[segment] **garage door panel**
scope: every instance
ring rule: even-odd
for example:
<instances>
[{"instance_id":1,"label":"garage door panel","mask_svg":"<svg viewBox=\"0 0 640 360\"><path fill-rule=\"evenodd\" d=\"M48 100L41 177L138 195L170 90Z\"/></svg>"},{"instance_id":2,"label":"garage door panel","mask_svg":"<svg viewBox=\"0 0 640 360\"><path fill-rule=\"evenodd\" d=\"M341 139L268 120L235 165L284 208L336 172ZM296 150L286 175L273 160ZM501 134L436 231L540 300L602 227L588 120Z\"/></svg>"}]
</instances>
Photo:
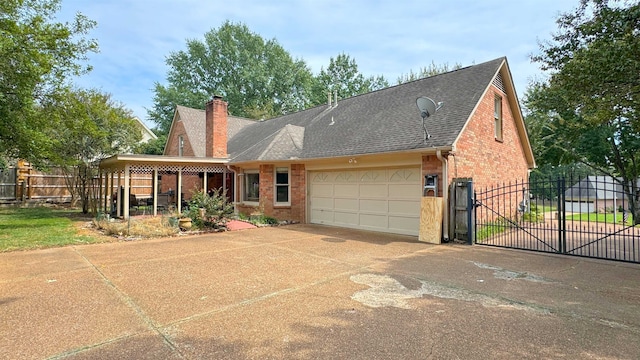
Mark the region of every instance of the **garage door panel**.
<instances>
[{"instance_id":1,"label":"garage door panel","mask_svg":"<svg viewBox=\"0 0 640 360\"><path fill-rule=\"evenodd\" d=\"M419 185L413 184L394 184L389 186L389 198L397 198L416 199L420 198L421 194Z\"/></svg>"},{"instance_id":2,"label":"garage door panel","mask_svg":"<svg viewBox=\"0 0 640 360\"><path fill-rule=\"evenodd\" d=\"M365 227L372 228L379 228L386 229L388 226L388 219L386 215L364 214L361 213L359 217L360 225Z\"/></svg>"},{"instance_id":3,"label":"garage door panel","mask_svg":"<svg viewBox=\"0 0 640 360\"><path fill-rule=\"evenodd\" d=\"M359 202L359 210L363 212L372 213L383 213L385 214L389 212L388 205L388 201L386 200L361 199Z\"/></svg>"},{"instance_id":4,"label":"garage door panel","mask_svg":"<svg viewBox=\"0 0 640 360\"><path fill-rule=\"evenodd\" d=\"M357 198L358 194L358 184L335 184L334 187L334 196L336 197Z\"/></svg>"},{"instance_id":5,"label":"garage door panel","mask_svg":"<svg viewBox=\"0 0 640 360\"><path fill-rule=\"evenodd\" d=\"M390 170L390 174L389 179L390 182L413 182L420 183L421 181L420 169L402 169Z\"/></svg>"},{"instance_id":6,"label":"garage door panel","mask_svg":"<svg viewBox=\"0 0 640 360\"><path fill-rule=\"evenodd\" d=\"M338 183L357 183L358 181L358 173L355 171L342 171L340 172L336 172L333 177L334 181Z\"/></svg>"},{"instance_id":7,"label":"garage door panel","mask_svg":"<svg viewBox=\"0 0 640 360\"><path fill-rule=\"evenodd\" d=\"M420 213L420 201L398 200L388 200L388 210L389 214L402 215L415 215Z\"/></svg>"},{"instance_id":8,"label":"garage door panel","mask_svg":"<svg viewBox=\"0 0 640 360\"><path fill-rule=\"evenodd\" d=\"M387 181L387 171L383 169L379 169L381 170L371 170L361 171L360 174L360 181L363 182L383 182L383 183Z\"/></svg>"},{"instance_id":9,"label":"garage door panel","mask_svg":"<svg viewBox=\"0 0 640 360\"><path fill-rule=\"evenodd\" d=\"M395 233L409 235L415 235L415 232L411 229L419 229L419 218L395 217L391 216L389 219L389 225L388 227L390 231Z\"/></svg>"},{"instance_id":10,"label":"garage door panel","mask_svg":"<svg viewBox=\"0 0 640 360\"><path fill-rule=\"evenodd\" d=\"M319 183L313 183L312 182L310 191L313 196L318 197L332 197L334 196L333 191L333 185L331 184Z\"/></svg>"},{"instance_id":11,"label":"garage door panel","mask_svg":"<svg viewBox=\"0 0 640 360\"><path fill-rule=\"evenodd\" d=\"M387 184L361 184L359 188L360 189L359 196L369 198L388 198L388 188Z\"/></svg>"},{"instance_id":12,"label":"garage door panel","mask_svg":"<svg viewBox=\"0 0 640 360\"><path fill-rule=\"evenodd\" d=\"M312 175L310 180L312 184L325 183L329 183L334 181L335 177L335 173L331 172L316 172Z\"/></svg>"},{"instance_id":13,"label":"garage door panel","mask_svg":"<svg viewBox=\"0 0 640 360\"><path fill-rule=\"evenodd\" d=\"M333 210L334 204L334 199L332 198L318 197L313 197L311 200L311 204L313 209L324 209Z\"/></svg>"},{"instance_id":14,"label":"garage door panel","mask_svg":"<svg viewBox=\"0 0 640 360\"><path fill-rule=\"evenodd\" d=\"M356 212L359 210L359 206L358 201L357 199L343 199L337 198L335 199L334 200L334 206L335 210L346 210Z\"/></svg>"},{"instance_id":15,"label":"garage door panel","mask_svg":"<svg viewBox=\"0 0 640 360\"><path fill-rule=\"evenodd\" d=\"M311 218L314 219L314 222L324 224L333 224L334 222L334 216L333 211L316 210L312 210L311 213Z\"/></svg>"},{"instance_id":16,"label":"garage door panel","mask_svg":"<svg viewBox=\"0 0 640 360\"><path fill-rule=\"evenodd\" d=\"M354 212L350 212L336 211L334 214L334 224L339 225L350 225L357 224L358 222L358 213Z\"/></svg>"}]
</instances>

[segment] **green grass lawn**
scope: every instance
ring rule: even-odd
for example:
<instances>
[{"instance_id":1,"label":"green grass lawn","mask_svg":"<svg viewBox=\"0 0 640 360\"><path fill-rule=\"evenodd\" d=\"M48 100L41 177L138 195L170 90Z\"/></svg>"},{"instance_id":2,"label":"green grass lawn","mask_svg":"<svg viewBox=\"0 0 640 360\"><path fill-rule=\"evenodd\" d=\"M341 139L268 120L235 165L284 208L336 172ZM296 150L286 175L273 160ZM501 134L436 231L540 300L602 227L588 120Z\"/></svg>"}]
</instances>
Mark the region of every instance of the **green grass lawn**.
<instances>
[{"instance_id":1,"label":"green grass lawn","mask_svg":"<svg viewBox=\"0 0 640 360\"><path fill-rule=\"evenodd\" d=\"M556 211L557 209L557 207L556 206L544 205L538 205L537 208L538 212L543 212L543 213Z\"/></svg>"},{"instance_id":2,"label":"green grass lawn","mask_svg":"<svg viewBox=\"0 0 640 360\"><path fill-rule=\"evenodd\" d=\"M608 213L605 214L601 213L581 213L581 214L568 215L565 219L570 220L596 222L609 223L613 224L614 223L621 224L623 219L623 214L618 212L616 222L614 219L614 213ZM625 225L633 225L633 218L630 214Z\"/></svg>"},{"instance_id":3,"label":"green grass lawn","mask_svg":"<svg viewBox=\"0 0 640 360\"><path fill-rule=\"evenodd\" d=\"M509 227L508 222L503 219L502 219L484 224L478 228L476 235L476 241L480 243L489 238L495 235L505 232Z\"/></svg>"},{"instance_id":4,"label":"green grass lawn","mask_svg":"<svg viewBox=\"0 0 640 360\"><path fill-rule=\"evenodd\" d=\"M93 237L79 234L74 224L74 219L77 221L81 219L79 210L64 210L39 207L41 208L0 208L0 252L62 246L72 244L82 244L102 241Z\"/></svg>"}]
</instances>

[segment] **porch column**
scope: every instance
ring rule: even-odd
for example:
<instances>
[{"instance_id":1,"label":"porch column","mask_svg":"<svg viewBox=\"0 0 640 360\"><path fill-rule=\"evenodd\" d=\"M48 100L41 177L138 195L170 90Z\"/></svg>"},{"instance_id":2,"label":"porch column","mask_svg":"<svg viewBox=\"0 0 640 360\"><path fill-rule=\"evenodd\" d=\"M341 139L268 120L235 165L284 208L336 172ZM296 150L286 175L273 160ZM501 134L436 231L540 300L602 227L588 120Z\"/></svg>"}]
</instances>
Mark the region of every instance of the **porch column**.
<instances>
[{"instance_id":1,"label":"porch column","mask_svg":"<svg viewBox=\"0 0 640 360\"><path fill-rule=\"evenodd\" d=\"M118 218L122 216L121 210L122 196L120 189L122 185L121 183L122 179L122 173L119 169L118 171L116 197L116 215Z\"/></svg>"},{"instance_id":2,"label":"porch column","mask_svg":"<svg viewBox=\"0 0 640 360\"><path fill-rule=\"evenodd\" d=\"M154 167L153 172L152 186L153 186L152 194L153 198L153 215L156 216L157 214L158 192L158 180L157 182L158 176L158 171L157 167Z\"/></svg>"},{"instance_id":3,"label":"porch column","mask_svg":"<svg viewBox=\"0 0 640 360\"><path fill-rule=\"evenodd\" d=\"M178 171L177 186L176 192L177 192L176 196L177 202L177 211L179 215L181 212L181 203L182 197L181 199L182 185L182 169L181 167Z\"/></svg>"},{"instance_id":4,"label":"porch column","mask_svg":"<svg viewBox=\"0 0 640 360\"><path fill-rule=\"evenodd\" d=\"M113 208L113 190L115 178L114 170L110 168L110 179L108 191L109 207L109 212L111 215Z\"/></svg>"},{"instance_id":5,"label":"porch column","mask_svg":"<svg viewBox=\"0 0 640 360\"><path fill-rule=\"evenodd\" d=\"M130 188L129 184L130 176L130 165L126 164L128 165L125 165L124 176L124 209L124 219L128 219L129 217L130 195L129 196Z\"/></svg>"},{"instance_id":6,"label":"porch column","mask_svg":"<svg viewBox=\"0 0 640 360\"><path fill-rule=\"evenodd\" d=\"M237 180L235 192L234 190L234 198L236 203L238 203L242 201L242 197L245 190L245 175L242 171L242 173L237 173L236 180Z\"/></svg>"},{"instance_id":7,"label":"porch column","mask_svg":"<svg viewBox=\"0 0 640 360\"><path fill-rule=\"evenodd\" d=\"M111 213L112 199L111 195L112 197L113 178L112 179L113 174L112 170L108 169L107 173L105 175L105 213Z\"/></svg>"},{"instance_id":8,"label":"porch column","mask_svg":"<svg viewBox=\"0 0 640 360\"><path fill-rule=\"evenodd\" d=\"M202 188L204 192L208 194L208 173L205 169L203 177L203 186Z\"/></svg>"},{"instance_id":9,"label":"porch column","mask_svg":"<svg viewBox=\"0 0 640 360\"><path fill-rule=\"evenodd\" d=\"M223 183L222 188L224 193L226 193L227 188L226 183L226 177L227 171L225 167L223 170Z\"/></svg>"},{"instance_id":10,"label":"porch column","mask_svg":"<svg viewBox=\"0 0 640 360\"><path fill-rule=\"evenodd\" d=\"M103 197L104 205L104 212L109 214L110 210L110 199L111 193L110 193L108 185L109 185L109 180L110 172L111 171L107 170L104 175L105 175L104 184L105 187L104 192L104 199Z\"/></svg>"},{"instance_id":11,"label":"porch column","mask_svg":"<svg viewBox=\"0 0 640 360\"><path fill-rule=\"evenodd\" d=\"M102 169L99 169L98 178L98 199L97 197L98 202L97 207L98 210L103 209L104 212L104 208L103 201L105 200L103 194L104 181L104 177L105 173Z\"/></svg>"}]
</instances>

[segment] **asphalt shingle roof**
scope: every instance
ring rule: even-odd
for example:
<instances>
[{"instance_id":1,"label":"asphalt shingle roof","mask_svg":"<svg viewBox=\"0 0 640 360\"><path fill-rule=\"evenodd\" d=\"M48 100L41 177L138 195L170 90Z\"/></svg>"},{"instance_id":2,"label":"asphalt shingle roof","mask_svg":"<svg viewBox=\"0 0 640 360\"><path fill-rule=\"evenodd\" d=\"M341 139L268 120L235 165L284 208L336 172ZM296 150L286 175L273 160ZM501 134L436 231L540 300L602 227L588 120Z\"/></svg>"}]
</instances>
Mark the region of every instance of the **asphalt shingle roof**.
<instances>
[{"instance_id":1,"label":"asphalt shingle roof","mask_svg":"<svg viewBox=\"0 0 640 360\"><path fill-rule=\"evenodd\" d=\"M565 199L568 201L582 201L601 200L626 199L626 195L621 184L623 178L615 178L608 176L587 176L565 191ZM640 186L640 178L637 181L638 186Z\"/></svg>"},{"instance_id":2,"label":"asphalt shingle roof","mask_svg":"<svg viewBox=\"0 0 640 360\"><path fill-rule=\"evenodd\" d=\"M337 106L322 105L307 110L244 126L236 135L228 140L228 151L233 162L257 160L287 160L293 158L307 159L368 154L451 146L460 134L478 102L506 60L499 58L491 61L338 101ZM426 119L426 126L432 137L425 142L421 119L415 100L421 96L427 96L438 102L443 101L443 107L435 114Z\"/></svg>"},{"instance_id":3,"label":"asphalt shingle roof","mask_svg":"<svg viewBox=\"0 0 640 360\"><path fill-rule=\"evenodd\" d=\"M205 135L206 131L206 127L205 110L195 109L178 105L176 110L180 119L183 123L185 130L194 152L195 157L206 157L206 139ZM228 141L241 131L241 129L248 125L255 123L257 121L238 117L229 116L227 120L227 133Z\"/></svg>"}]
</instances>

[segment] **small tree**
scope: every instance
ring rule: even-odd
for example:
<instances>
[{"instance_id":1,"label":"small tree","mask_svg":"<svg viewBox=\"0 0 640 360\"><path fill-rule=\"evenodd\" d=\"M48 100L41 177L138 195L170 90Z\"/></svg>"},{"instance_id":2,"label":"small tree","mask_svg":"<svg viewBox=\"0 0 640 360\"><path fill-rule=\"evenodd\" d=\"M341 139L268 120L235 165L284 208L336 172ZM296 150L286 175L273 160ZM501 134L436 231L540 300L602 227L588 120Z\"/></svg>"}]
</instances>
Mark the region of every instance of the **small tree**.
<instances>
[{"instance_id":1,"label":"small tree","mask_svg":"<svg viewBox=\"0 0 640 360\"><path fill-rule=\"evenodd\" d=\"M60 167L67 176L67 186L72 196L72 202L81 201L83 213L96 212L95 202L91 207L91 200L95 198L98 170L99 160L134 148L141 138L141 133L135 122L133 114L121 104L114 102L110 95L102 93L96 90L83 90L67 88L60 91L56 97L48 99L44 104L39 115L46 117L53 125L48 132L50 143L48 158L48 165Z\"/></svg>"}]
</instances>

